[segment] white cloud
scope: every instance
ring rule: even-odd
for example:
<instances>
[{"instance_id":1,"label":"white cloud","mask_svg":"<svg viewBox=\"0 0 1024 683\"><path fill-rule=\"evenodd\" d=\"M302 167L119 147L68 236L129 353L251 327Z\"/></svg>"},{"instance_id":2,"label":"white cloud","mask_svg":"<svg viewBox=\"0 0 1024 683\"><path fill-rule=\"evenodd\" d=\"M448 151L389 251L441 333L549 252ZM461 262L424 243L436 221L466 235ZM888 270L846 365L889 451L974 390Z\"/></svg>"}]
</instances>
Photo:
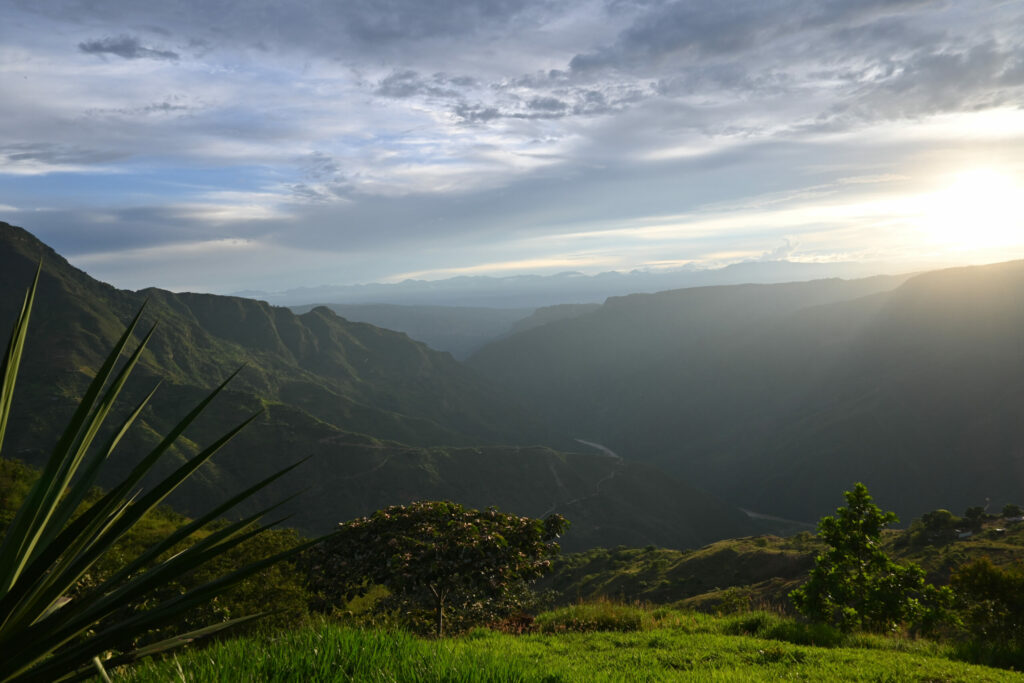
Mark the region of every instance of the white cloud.
<instances>
[{"instance_id":1,"label":"white cloud","mask_svg":"<svg viewBox=\"0 0 1024 683\"><path fill-rule=\"evenodd\" d=\"M1018 4L978 1L756 2L585 0L566 2L403 0L394 3L261 0L246 13L198 0L164 3L22 0L0 7L0 22L10 28L1 47L0 203L52 210L26 227L49 235L57 248L80 254L235 239L256 240L267 249L295 246L299 253L363 254L351 277L381 277L408 271L502 270L504 264L679 262L772 251L787 237L799 243L801 255L908 251L914 248L899 204L871 204L866 195L914 194L923 181L947 168L1009 164L1024 153L1024 12ZM317 268L297 269L295 284L316 284ZM173 258L176 252L164 250L146 258Z\"/></svg>"}]
</instances>

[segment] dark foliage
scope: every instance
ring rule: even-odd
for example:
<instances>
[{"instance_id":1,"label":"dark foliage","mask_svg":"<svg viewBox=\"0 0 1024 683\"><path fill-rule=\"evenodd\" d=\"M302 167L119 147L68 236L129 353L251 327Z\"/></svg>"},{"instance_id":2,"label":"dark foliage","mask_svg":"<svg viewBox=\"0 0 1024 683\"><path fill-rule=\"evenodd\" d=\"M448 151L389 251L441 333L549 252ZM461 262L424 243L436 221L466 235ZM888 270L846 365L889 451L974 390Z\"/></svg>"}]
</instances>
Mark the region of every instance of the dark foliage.
<instances>
[{"instance_id":1,"label":"dark foliage","mask_svg":"<svg viewBox=\"0 0 1024 683\"><path fill-rule=\"evenodd\" d=\"M509 616L529 598L528 584L546 571L559 548L555 540L568 526L562 515L552 515L542 520L502 513L493 508L473 510L451 502L422 501L403 506L393 506L343 524L330 541L309 552L311 587L323 597L323 607L340 606L378 584L390 592L377 606L384 611L397 610L415 624L426 613L433 613L433 630L438 636L444 633L446 614L455 614L457 626L467 626Z\"/></svg>"},{"instance_id":2,"label":"dark foliage","mask_svg":"<svg viewBox=\"0 0 1024 683\"><path fill-rule=\"evenodd\" d=\"M999 666L1011 666L1019 668L1024 666L1024 566L1018 564L1008 567L996 567L988 558L979 558L959 568L952 576L951 583L968 637L960 649L960 655L972 661Z\"/></svg>"}]
</instances>

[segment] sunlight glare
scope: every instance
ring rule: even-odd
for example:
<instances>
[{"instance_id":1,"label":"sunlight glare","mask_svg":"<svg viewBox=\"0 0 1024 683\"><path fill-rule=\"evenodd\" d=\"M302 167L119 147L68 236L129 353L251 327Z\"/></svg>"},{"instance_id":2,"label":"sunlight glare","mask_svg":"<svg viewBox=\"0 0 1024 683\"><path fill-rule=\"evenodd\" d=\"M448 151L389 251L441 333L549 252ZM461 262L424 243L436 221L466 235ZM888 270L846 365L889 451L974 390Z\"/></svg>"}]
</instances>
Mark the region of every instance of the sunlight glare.
<instances>
[{"instance_id":1,"label":"sunlight glare","mask_svg":"<svg viewBox=\"0 0 1024 683\"><path fill-rule=\"evenodd\" d=\"M1024 190L1011 175L985 168L979 168L957 173L945 188L926 197L922 227L934 241L955 249L978 249L1002 247L1024 243L1024 213L1021 202L1024 197Z\"/></svg>"}]
</instances>

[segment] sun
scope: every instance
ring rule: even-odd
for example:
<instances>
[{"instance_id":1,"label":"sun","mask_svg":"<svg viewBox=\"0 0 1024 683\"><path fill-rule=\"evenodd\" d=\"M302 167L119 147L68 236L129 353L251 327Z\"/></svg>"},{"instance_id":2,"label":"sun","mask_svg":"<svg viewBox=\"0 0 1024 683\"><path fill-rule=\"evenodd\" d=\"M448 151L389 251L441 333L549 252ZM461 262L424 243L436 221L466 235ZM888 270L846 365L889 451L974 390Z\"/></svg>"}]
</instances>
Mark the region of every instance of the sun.
<instances>
[{"instance_id":1,"label":"sun","mask_svg":"<svg viewBox=\"0 0 1024 683\"><path fill-rule=\"evenodd\" d=\"M926 196L923 208L922 227L933 241L949 248L961 250L988 249L1024 244L1024 189L1011 175L988 168L975 168L953 174L941 189Z\"/></svg>"}]
</instances>

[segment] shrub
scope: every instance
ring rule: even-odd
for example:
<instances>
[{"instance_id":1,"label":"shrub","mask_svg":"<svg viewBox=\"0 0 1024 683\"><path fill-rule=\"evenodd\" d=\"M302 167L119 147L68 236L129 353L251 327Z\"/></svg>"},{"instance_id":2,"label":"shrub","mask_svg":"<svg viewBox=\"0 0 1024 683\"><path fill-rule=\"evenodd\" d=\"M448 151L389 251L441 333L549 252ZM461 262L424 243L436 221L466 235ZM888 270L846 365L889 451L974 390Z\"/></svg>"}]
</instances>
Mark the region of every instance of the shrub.
<instances>
[{"instance_id":1,"label":"shrub","mask_svg":"<svg viewBox=\"0 0 1024 683\"><path fill-rule=\"evenodd\" d=\"M603 600L569 606L541 614L536 618L535 622L540 631L545 633L564 632L616 631L622 632L646 630L652 627L654 621L651 614L642 608Z\"/></svg>"},{"instance_id":2,"label":"shrub","mask_svg":"<svg viewBox=\"0 0 1024 683\"><path fill-rule=\"evenodd\" d=\"M389 594L380 607L408 615L412 624L433 623L435 635L442 636L448 619L455 615L455 626L464 628L509 616L530 600L529 583L550 569L550 559L560 550L556 540L568 523L557 513L541 520L502 513L494 508L476 511L448 501L422 501L380 509L373 515L341 524L333 539L308 555L310 582L328 606L336 606L379 585L388 588Z\"/></svg>"},{"instance_id":3,"label":"shrub","mask_svg":"<svg viewBox=\"0 0 1024 683\"><path fill-rule=\"evenodd\" d=\"M956 595L958 607L969 637L957 650L960 656L971 661L999 666L1024 667L1024 566L1018 565L1007 568L996 567L986 558L980 558L963 566L952 575L951 583Z\"/></svg>"}]
</instances>

